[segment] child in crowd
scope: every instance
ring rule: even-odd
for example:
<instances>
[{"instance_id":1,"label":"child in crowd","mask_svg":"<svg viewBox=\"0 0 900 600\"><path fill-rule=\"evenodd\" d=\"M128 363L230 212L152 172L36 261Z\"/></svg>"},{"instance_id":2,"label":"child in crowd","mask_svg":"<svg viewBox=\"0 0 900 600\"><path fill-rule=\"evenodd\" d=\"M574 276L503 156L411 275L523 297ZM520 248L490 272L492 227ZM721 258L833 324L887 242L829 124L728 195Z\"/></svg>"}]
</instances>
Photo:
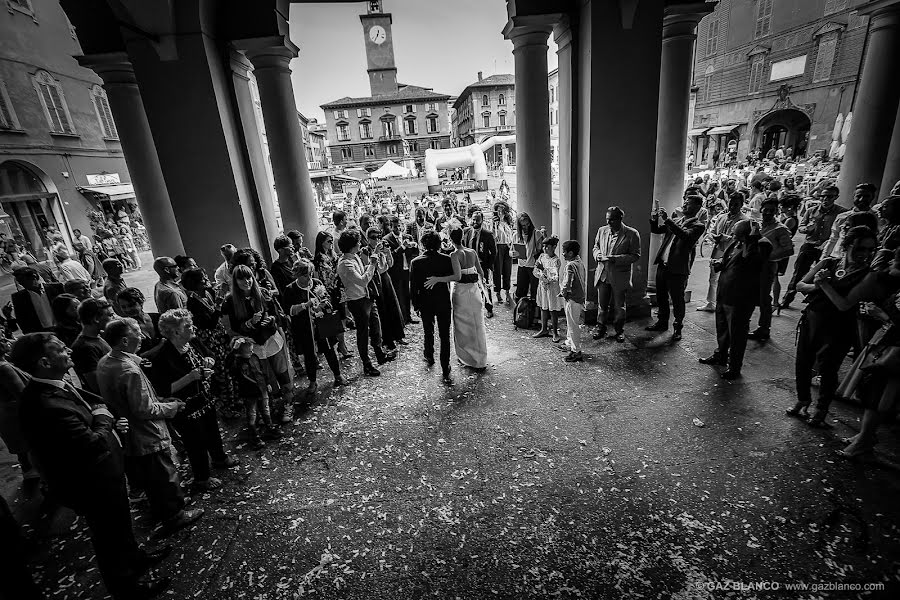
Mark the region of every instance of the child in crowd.
<instances>
[{"instance_id":1,"label":"child in crowd","mask_svg":"<svg viewBox=\"0 0 900 600\"><path fill-rule=\"evenodd\" d=\"M559 257L555 254L558 243L558 239L555 235L543 240L542 247L543 251L536 261L534 272L539 281L536 297L536 304L541 310L541 329L531 337L538 338L549 337L548 324L548 319L550 320L554 343L560 342L558 323L559 312L565 308L565 301L560 295L560 274L562 265Z\"/></svg>"},{"instance_id":2,"label":"child in crowd","mask_svg":"<svg viewBox=\"0 0 900 600\"><path fill-rule=\"evenodd\" d=\"M228 357L229 365L238 396L245 406L250 445L255 449L259 449L265 446L256 427L257 417L261 419L268 433L277 435L272 421L269 400L269 392L271 388L267 381L264 369L260 360L252 351L253 341L247 338L239 337L232 342L232 351Z\"/></svg>"},{"instance_id":3,"label":"child in crowd","mask_svg":"<svg viewBox=\"0 0 900 600\"><path fill-rule=\"evenodd\" d=\"M565 301L565 314L567 322L567 341L559 346L561 350L568 350L569 354L565 358L565 362L576 362L583 361L583 356L581 348L580 323L583 315L586 287L586 269L580 258L580 244L575 240L568 240L562 244L563 257L566 261L564 273L559 294Z\"/></svg>"}]
</instances>

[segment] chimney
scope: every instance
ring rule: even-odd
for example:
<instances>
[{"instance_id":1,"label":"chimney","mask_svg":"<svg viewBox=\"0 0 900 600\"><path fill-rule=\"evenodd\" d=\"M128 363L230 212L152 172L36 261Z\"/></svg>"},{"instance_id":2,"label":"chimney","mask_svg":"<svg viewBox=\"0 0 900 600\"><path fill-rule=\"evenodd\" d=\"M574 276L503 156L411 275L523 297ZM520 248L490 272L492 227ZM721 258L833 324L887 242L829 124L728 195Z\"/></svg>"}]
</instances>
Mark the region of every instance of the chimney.
<instances>
[{"instance_id":1,"label":"chimney","mask_svg":"<svg viewBox=\"0 0 900 600\"><path fill-rule=\"evenodd\" d=\"M483 76L483 72L481 71L480 70L477 74L479 83L481 80L482 82Z\"/></svg>"}]
</instances>

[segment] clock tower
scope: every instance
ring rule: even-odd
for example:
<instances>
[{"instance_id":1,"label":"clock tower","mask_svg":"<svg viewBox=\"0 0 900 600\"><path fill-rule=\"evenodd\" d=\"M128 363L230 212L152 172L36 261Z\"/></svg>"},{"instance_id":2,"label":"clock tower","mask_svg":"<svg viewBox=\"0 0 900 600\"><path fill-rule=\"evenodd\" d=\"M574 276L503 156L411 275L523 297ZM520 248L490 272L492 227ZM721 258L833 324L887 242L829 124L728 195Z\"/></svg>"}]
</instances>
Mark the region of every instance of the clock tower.
<instances>
[{"instance_id":1,"label":"clock tower","mask_svg":"<svg viewBox=\"0 0 900 600\"><path fill-rule=\"evenodd\" d=\"M367 71L369 75L372 96L377 96L395 93L398 91L397 74L394 57L392 29L392 18L390 13L384 13L382 9L382 0L368 0L367 5L367 13L360 16L363 29L367 60Z\"/></svg>"}]
</instances>

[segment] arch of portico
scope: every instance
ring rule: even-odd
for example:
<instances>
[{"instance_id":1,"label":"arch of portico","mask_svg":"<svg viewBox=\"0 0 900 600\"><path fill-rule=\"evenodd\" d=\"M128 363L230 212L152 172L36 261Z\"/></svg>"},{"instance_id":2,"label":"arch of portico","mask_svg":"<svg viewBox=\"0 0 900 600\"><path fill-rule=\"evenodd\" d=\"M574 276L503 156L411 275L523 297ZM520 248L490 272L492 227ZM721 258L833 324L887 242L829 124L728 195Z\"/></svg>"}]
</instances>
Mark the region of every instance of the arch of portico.
<instances>
[{"instance_id":1,"label":"arch of portico","mask_svg":"<svg viewBox=\"0 0 900 600\"><path fill-rule=\"evenodd\" d=\"M317 228L316 205L308 174L290 78L290 62L299 52L288 36L289 0L139 2L135 0L60 0L78 34L85 55L78 60L101 75L118 125L126 157L143 214L156 216L146 224L157 253L185 251L209 268L220 261L208 232L216 231L216 241L253 245L269 256L275 229L273 201L249 93L249 70L257 81L281 215L286 229L300 229L310 240ZM627 221L641 232L645 252L635 267L634 305L643 297L653 258L647 215L655 197L668 208L681 200L694 46L698 21L715 8L715 2L668 0L507 0L508 21L501 34L510 41L515 63L517 123L517 194L520 208L531 213L537 225L552 225L547 62L548 39L553 34L559 61L559 235L580 240L586 254L610 203L624 207ZM884 134L894 130L900 96L900 0L869 0L857 10L871 18L870 35L842 177L850 191L856 180L879 181L900 167L900 140ZM627 196L613 193L627 186Z\"/></svg>"}]
</instances>

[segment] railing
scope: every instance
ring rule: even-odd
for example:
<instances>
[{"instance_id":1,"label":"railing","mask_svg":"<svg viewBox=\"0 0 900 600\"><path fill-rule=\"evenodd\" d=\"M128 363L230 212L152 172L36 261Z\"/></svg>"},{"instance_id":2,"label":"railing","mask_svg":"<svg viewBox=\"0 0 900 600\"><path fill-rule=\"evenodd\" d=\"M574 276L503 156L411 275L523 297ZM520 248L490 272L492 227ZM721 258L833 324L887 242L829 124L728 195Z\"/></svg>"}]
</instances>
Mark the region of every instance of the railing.
<instances>
[{"instance_id":1,"label":"railing","mask_svg":"<svg viewBox=\"0 0 900 600\"><path fill-rule=\"evenodd\" d=\"M378 140L381 141L389 141L400 140L401 136L398 134L394 134L392 135L385 135L379 136Z\"/></svg>"}]
</instances>

